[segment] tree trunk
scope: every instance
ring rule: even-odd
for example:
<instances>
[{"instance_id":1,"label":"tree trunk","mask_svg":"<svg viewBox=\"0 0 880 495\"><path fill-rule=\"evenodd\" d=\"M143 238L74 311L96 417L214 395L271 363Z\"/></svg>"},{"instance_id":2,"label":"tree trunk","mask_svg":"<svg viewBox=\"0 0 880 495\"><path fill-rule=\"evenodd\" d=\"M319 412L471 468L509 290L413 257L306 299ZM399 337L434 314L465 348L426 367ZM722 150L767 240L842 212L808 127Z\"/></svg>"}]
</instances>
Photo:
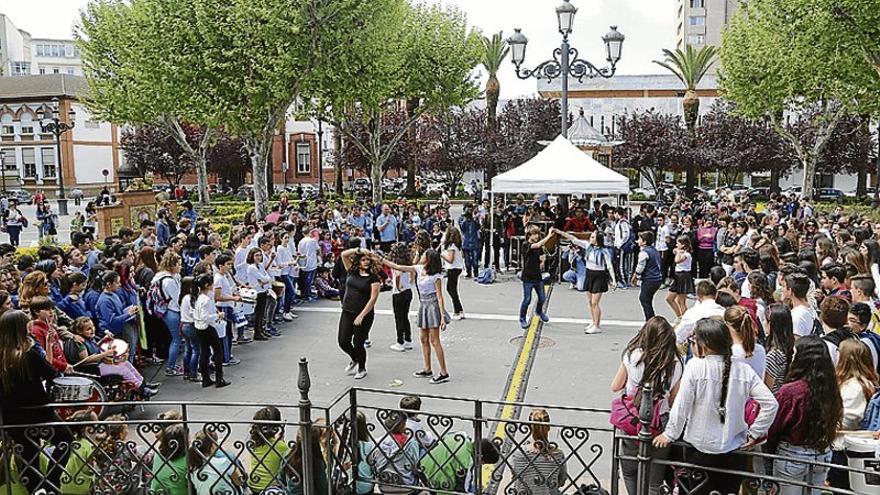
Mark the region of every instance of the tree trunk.
<instances>
[{"instance_id":1,"label":"tree trunk","mask_svg":"<svg viewBox=\"0 0 880 495\"><path fill-rule=\"evenodd\" d=\"M770 184L769 189L771 193L777 193L781 191L779 184L780 179L780 175L781 175L779 170L774 168L770 172Z\"/></svg>"},{"instance_id":2,"label":"tree trunk","mask_svg":"<svg viewBox=\"0 0 880 495\"><path fill-rule=\"evenodd\" d=\"M407 174L406 187L404 195L410 197L414 197L417 192L415 188L415 180L417 169L415 157L408 157L407 168ZM412 117L420 102L418 98L407 100L406 105L407 116L408 118ZM416 134L415 125L406 132ZM410 139L414 140L415 136L411 134Z\"/></svg>"},{"instance_id":3,"label":"tree trunk","mask_svg":"<svg viewBox=\"0 0 880 495\"><path fill-rule=\"evenodd\" d=\"M373 162L371 165L370 176L372 188L372 200L374 204L381 204L383 199L382 192L382 165L383 163L374 158Z\"/></svg>"},{"instance_id":4,"label":"tree trunk","mask_svg":"<svg viewBox=\"0 0 880 495\"><path fill-rule=\"evenodd\" d=\"M495 137L495 133L497 129L497 109L500 92L500 83L495 75L491 74L486 84L487 114L487 124L489 140L488 144L489 158L484 175L486 188L491 190L491 181L497 173L497 165L495 162L495 152L496 148Z\"/></svg>"},{"instance_id":5,"label":"tree trunk","mask_svg":"<svg viewBox=\"0 0 880 495\"><path fill-rule=\"evenodd\" d=\"M210 193L208 187L208 176L206 160L203 156L198 156L195 160L195 166L197 174L197 178L199 195L199 203L206 206L210 201Z\"/></svg>"},{"instance_id":6,"label":"tree trunk","mask_svg":"<svg viewBox=\"0 0 880 495\"><path fill-rule=\"evenodd\" d=\"M857 175L857 181L856 194L857 198L862 198L866 196L867 192L868 171L864 168L859 168Z\"/></svg>"},{"instance_id":7,"label":"tree trunk","mask_svg":"<svg viewBox=\"0 0 880 495\"><path fill-rule=\"evenodd\" d=\"M802 184L802 197L812 201L813 195L817 161L815 156L808 154L799 157L802 165L804 174Z\"/></svg>"},{"instance_id":8,"label":"tree trunk","mask_svg":"<svg viewBox=\"0 0 880 495\"><path fill-rule=\"evenodd\" d=\"M700 102L695 90L688 90L685 94L683 103L685 124L689 134L689 138L693 140L694 133L699 114ZM686 185L685 194L689 197L693 197L696 180L696 171L694 165L690 165L686 171Z\"/></svg>"},{"instance_id":9,"label":"tree trunk","mask_svg":"<svg viewBox=\"0 0 880 495\"><path fill-rule=\"evenodd\" d=\"M174 117L163 116L161 120L166 129L181 148L186 156L194 163L197 177L197 186L199 194L199 203L206 206L210 201L208 186L208 178L206 164L206 157L211 130L210 127L203 127L203 133L197 150L192 147L187 138L187 136L178 118ZM177 179L178 185L181 179Z\"/></svg>"},{"instance_id":10,"label":"tree trunk","mask_svg":"<svg viewBox=\"0 0 880 495\"><path fill-rule=\"evenodd\" d=\"M255 217L258 219L264 219L269 213L269 198L267 186L267 154L263 145L248 145L247 148L252 167L253 186L254 194Z\"/></svg>"},{"instance_id":11,"label":"tree trunk","mask_svg":"<svg viewBox=\"0 0 880 495\"><path fill-rule=\"evenodd\" d=\"M334 164L335 186L335 193L340 199L344 195L343 180L344 182L343 175L342 150L342 132L334 132L335 163Z\"/></svg>"}]
</instances>

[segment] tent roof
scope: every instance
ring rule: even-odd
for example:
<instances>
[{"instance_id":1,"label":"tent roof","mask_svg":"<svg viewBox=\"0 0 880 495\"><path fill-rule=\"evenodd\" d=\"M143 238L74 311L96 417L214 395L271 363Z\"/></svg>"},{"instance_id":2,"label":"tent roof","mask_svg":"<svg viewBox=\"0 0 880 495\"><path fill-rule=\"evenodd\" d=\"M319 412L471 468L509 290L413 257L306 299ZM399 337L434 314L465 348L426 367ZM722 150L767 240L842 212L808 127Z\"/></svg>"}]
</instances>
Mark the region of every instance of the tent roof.
<instances>
[{"instance_id":1,"label":"tent roof","mask_svg":"<svg viewBox=\"0 0 880 495\"><path fill-rule=\"evenodd\" d=\"M496 193L547 193L570 194L629 194L629 179L622 175L606 167L578 148L567 139L560 135L536 156L514 169L492 178L492 191Z\"/></svg>"}]
</instances>

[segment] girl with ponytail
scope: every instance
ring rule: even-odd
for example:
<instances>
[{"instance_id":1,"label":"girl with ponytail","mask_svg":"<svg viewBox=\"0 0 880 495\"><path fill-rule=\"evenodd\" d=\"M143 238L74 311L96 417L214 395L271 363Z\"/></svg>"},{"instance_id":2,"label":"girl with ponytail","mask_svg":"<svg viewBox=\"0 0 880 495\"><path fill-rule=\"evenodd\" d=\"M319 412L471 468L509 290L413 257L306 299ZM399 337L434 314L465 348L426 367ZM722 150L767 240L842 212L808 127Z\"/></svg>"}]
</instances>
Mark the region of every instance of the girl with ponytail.
<instances>
[{"instance_id":1,"label":"girl with ponytail","mask_svg":"<svg viewBox=\"0 0 880 495\"><path fill-rule=\"evenodd\" d=\"M764 347L756 342L756 333L753 321L747 309L743 306L735 305L726 309L724 313L724 321L727 325L732 339L732 354L734 358L741 359L749 365L762 380L765 376L766 366L766 352Z\"/></svg>"},{"instance_id":2,"label":"girl with ponytail","mask_svg":"<svg viewBox=\"0 0 880 495\"><path fill-rule=\"evenodd\" d=\"M689 444L686 450L686 462L733 471L743 471L746 467L746 458L733 452L738 449L751 446L767 434L776 414L777 402L763 381L744 360L733 359L731 335L724 320L705 318L696 323L692 347L695 357L686 364L675 401L664 433L655 438L653 443L656 448L666 447L674 440L682 439ZM738 493L741 476L708 470L702 493ZM745 405L752 398L761 408L751 427L745 421Z\"/></svg>"}]
</instances>

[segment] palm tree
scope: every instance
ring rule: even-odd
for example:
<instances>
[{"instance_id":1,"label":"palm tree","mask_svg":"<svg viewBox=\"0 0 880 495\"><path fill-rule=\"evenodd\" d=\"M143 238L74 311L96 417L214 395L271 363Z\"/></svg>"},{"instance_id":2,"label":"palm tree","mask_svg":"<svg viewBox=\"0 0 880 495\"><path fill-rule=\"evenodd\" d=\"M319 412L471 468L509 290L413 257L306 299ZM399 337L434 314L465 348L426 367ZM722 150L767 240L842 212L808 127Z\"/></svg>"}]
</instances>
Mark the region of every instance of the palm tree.
<instances>
[{"instance_id":1,"label":"palm tree","mask_svg":"<svg viewBox=\"0 0 880 495\"><path fill-rule=\"evenodd\" d=\"M707 45L697 49L688 44L683 52L680 48L674 51L663 49L664 61L653 61L671 72L685 85L685 93L683 103L685 124L689 132L693 133L698 118L700 103L696 88L709 70L716 59L717 50L715 46ZM695 179L692 168L688 168L686 183L686 191L688 195L692 194L695 183Z\"/></svg>"},{"instance_id":2,"label":"palm tree","mask_svg":"<svg viewBox=\"0 0 880 495\"><path fill-rule=\"evenodd\" d=\"M485 91L487 103L487 125L490 136L494 134L497 127L496 115L500 92L500 84L497 78L497 74L509 51L509 47L501 31L489 37L482 37L483 51L481 58L481 63L488 73ZM496 173L496 165L493 158L489 160L485 176L487 187ZM494 140L490 140L490 157L493 156Z\"/></svg>"}]
</instances>

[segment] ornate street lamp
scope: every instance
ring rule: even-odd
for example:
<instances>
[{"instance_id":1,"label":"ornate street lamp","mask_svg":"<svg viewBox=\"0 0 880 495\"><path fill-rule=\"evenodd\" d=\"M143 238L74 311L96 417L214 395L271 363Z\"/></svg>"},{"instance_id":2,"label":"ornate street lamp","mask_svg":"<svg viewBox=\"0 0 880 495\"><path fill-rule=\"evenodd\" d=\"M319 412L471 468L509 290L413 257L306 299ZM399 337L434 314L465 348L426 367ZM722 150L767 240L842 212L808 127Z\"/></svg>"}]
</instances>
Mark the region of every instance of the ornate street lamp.
<instances>
[{"instance_id":1,"label":"ornate street lamp","mask_svg":"<svg viewBox=\"0 0 880 495\"><path fill-rule=\"evenodd\" d=\"M60 136L74 128L75 124L75 112L72 108L67 112L68 122L62 121L59 109L59 99L53 96L52 103L51 117L47 116L43 107L39 109L37 114L40 124L43 133L50 133L55 136L56 144L56 170L58 191L57 195L58 199L58 214L62 216L68 215L67 200L66 201L63 179L63 163L61 155L61 149Z\"/></svg>"},{"instance_id":2,"label":"ornate street lamp","mask_svg":"<svg viewBox=\"0 0 880 495\"><path fill-rule=\"evenodd\" d=\"M0 173L2 173L2 192L5 196L6 192L6 185L5 170L6 166L5 165L5 161L6 151L0 148Z\"/></svg>"},{"instance_id":3,"label":"ornate street lamp","mask_svg":"<svg viewBox=\"0 0 880 495\"><path fill-rule=\"evenodd\" d=\"M532 70L521 68L524 61L528 39L522 34L521 29L516 28L514 33L507 41L511 50L511 59L515 66L517 76L521 79L535 78L550 81L562 76L562 135L567 137L568 127L568 82L571 75L580 81L597 77L610 78L616 73L616 65L621 57L624 35L617 31L616 26L611 26L611 31L602 38L605 45L607 67L600 68L588 61L578 58L578 51L569 45L569 36L572 32L574 17L578 9L568 1L564 0L556 10L559 31L563 38L560 48L554 50L552 59L543 62Z\"/></svg>"}]
</instances>

